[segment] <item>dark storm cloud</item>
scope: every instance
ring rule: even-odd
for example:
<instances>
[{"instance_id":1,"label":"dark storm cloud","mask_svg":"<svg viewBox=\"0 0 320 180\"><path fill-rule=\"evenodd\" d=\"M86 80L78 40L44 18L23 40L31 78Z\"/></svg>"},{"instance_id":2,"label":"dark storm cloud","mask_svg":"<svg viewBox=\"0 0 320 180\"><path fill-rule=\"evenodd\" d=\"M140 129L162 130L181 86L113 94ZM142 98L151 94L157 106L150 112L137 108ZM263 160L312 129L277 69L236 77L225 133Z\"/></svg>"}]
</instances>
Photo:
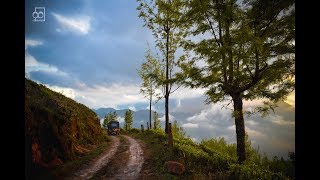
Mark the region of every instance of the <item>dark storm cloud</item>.
<instances>
[{"instance_id":1,"label":"dark storm cloud","mask_svg":"<svg viewBox=\"0 0 320 180\"><path fill-rule=\"evenodd\" d=\"M29 50L29 53L36 58L39 62L48 64L54 66L63 71L72 75L78 79L89 85L117 82L134 83L140 82L136 70L144 59L144 53L146 46L146 42L151 40L151 34L147 29L142 27L143 23L137 18L138 13L135 8L138 4L134 1L62 1L62 0L34 2L30 0L26 1L26 31L25 29L26 38L33 39L38 39L44 42L42 46ZM32 13L37 6L42 6L46 8L46 21L42 23L32 21ZM57 83L54 79L50 84Z\"/></svg>"}]
</instances>

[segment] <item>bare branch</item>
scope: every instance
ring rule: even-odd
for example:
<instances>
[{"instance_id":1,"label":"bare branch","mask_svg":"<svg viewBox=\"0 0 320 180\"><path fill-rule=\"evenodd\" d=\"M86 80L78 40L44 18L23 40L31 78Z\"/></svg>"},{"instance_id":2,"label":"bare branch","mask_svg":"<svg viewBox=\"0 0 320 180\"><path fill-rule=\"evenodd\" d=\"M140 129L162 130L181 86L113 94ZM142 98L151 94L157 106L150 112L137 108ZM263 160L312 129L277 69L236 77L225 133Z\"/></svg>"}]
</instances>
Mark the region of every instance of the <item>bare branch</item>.
<instances>
[{"instance_id":1,"label":"bare branch","mask_svg":"<svg viewBox=\"0 0 320 180\"><path fill-rule=\"evenodd\" d=\"M274 17L273 15L273 17L267 24L265 28L259 37L262 37L265 33L272 22L276 19L279 14L283 9L280 9L275 15Z\"/></svg>"},{"instance_id":2,"label":"bare branch","mask_svg":"<svg viewBox=\"0 0 320 180\"><path fill-rule=\"evenodd\" d=\"M254 76L250 70L248 66L248 64L246 64L246 68L250 74L251 78L254 78Z\"/></svg>"},{"instance_id":3,"label":"bare branch","mask_svg":"<svg viewBox=\"0 0 320 180\"><path fill-rule=\"evenodd\" d=\"M212 33L214 36L215 40L219 47L221 47L221 46L216 36L212 23L210 20L208 15L206 11L205 14L205 15L210 27L212 31Z\"/></svg>"},{"instance_id":4,"label":"bare branch","mask_svg":"<svg viewBox=\"0 0 320 180\"><path fill-rule=\"evenodd\" d=\"M177 88L172 91L171 92L171 87L169 92L170 94L173 93L183 85L184 84L180 84Z\"/></svg>"}]
</instances>

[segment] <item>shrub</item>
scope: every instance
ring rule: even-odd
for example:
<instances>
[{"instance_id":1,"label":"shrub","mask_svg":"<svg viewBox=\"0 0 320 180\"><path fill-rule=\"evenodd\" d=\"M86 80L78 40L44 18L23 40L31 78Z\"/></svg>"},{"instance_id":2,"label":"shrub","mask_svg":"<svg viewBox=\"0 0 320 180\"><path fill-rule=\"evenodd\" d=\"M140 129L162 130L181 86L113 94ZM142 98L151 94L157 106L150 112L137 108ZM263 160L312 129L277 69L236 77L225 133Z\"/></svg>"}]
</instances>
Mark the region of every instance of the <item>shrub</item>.
<instances>
[{"instance_id":1,"label":"shrub","mask_svg":"<svg viewBox=\"0 0 320 180\"><path fill-rule=\"evenodd\" d=\"M257 164L253 163L246 163L242 165L236 164L232 164L230 167L231 177L235 178L236 179L241 179L248 180L252 179L263 180L270 180L268 179L278 180L287 179L283 174L278 172L276 173L261 167Z\"/></svg>"},{"instance_id":2,"label":"shrub","mask_svg":"<svg viewBox=\"0 0 320 180\"><path fill-rule=\"evenodd\" d=\"M132 135L143 140L151 146L151 164L153 165L154 171L162 178L174 178L173 175L168 175L164 168L164 163L169 160L180 162L186 166L186 173L181 177L186 179L198 177L201 179L212 178L212 176L219 179L294 179L294 168L295 158L294 153L289 154L290 160L286 161L282 159L276 158L270 160L265 156L261 156L258 150L252 147L247 135L246 138L246 142L247 158L246 162L242 165L237 164L236 144L229 144L222 138L214 138L202 140L200 143L193 142L190 138L185 136L183 128L179 127L177 123L174 123L173 134L173 148L166 146L168 138L164 130L160 129L152 130L141 132L138 130L131 131Z\"/></svg>"}]
</instances>

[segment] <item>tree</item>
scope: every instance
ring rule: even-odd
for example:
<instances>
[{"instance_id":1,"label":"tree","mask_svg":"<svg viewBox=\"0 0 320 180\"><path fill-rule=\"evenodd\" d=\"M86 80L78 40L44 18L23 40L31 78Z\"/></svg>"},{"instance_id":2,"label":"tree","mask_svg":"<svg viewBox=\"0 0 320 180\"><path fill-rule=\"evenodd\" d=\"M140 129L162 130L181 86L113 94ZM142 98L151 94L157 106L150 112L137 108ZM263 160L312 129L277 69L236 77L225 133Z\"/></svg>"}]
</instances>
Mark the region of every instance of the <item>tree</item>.
<instances>
[{"instance_id":1,"label":"tree","mask_svg":"<svg viewBox=\"0 0 320 180\"><path fill-rule=\"evenodd\" d=\"M161 127L160 121L158 117L158 113L156 111L152 112L155 114L153 114L154 120L154 129L160 129Z\"/></svg>"},{"instance_id":2,"label":"tree","mask_svg":"<svg viewBox=\"0 0 320 180\"><path fill-rule=\"evenodd\" d=\"M113 110L112 114L110 111L109 115L110 121L118 121L117 118L118 120L118 116L115 110L114 112Z\"/></svg>"},{"instance_id":3,"label":"tree","mask_svg":"<svg viewBox=\"0 0 320 180\"><path fill-rule=\"evenodd\" d=\"M245 129L243 111L243 100L263 99L268 100L264 102L265 107L260 107L258 110L264 111L271 107L277 102L284 99L288 94L294 90L295 30L295 12L293 0L246 0L242 2L234 0L186 0L188 12L181 18L189 29L188 34L195 38L190 38L182 44L187 52L186 60L179 65L183 70L182 77L183 75L185 85L194 88L202 87L207 89L206 94L207 98L206 103L214 103L228 100L233 103L233 116L235 120L237 143L237 151L238 161L241 165L246 160L245 151ZM201 60L202 66L195 64Z\"/></svg>"},{"instance_id":4,"label":"tree","mask_svg":"<svg viewBox=\"0 0 320 180\"><path fill-rule=\"evenodd\" d=\"M109 114L107 115L106 113L103 123L103 128L107 129L107 125L111 120Z\"/></svg>"},{"instance_id":5,"label":"tree","mask_svg":"<svg viewBox=\"0 0 320 180\"><path fill-rule=\"evenodd\" d=\"M186 137L186 133L184 129L182 129L184 128L180 126L176 120L175 120L172 125L172 133L175 137L184 138Z\"/></svg>"},{"instance_id":6,"label":"tree","mask_svg":"<svg viewBox=\"0 0 320 180\"><path fill-rule=\"evenodd\" d=\"M142 82L140 92L141 93L149 100L149 127L147 128L152 128L151 122L152 108L152 100L154 96L156 98L156 102L161 99L160 94L155 91L159 88L158 84L152 76L159 76L160 74L160 66L158 60L153 57L151 53L150 49L148 49L145 56L146 60L141 66L141 69L137 70L142 80Z\"/></svg>"},{"instance_id":7,"label":"tree","mask_svg":"<svg viewBox=\"0 0 320 180\"><path fill-rule=\"evenodd\" d=\"M144 26L146 26L151 30L153 35L155 39L156 46L160 51L162 56L157 59L162 60L161 76L152 76L163 88L163 93L165 100L165 131L167 134L169 122L169 98L170 94L174 92L179 86L175 89L171 89L176 82L175 72L177 72L177 58L175 58L175 54L177 50L179 44L182 39L183 35L179 28L178 21L183 5L181 0L150 0L148 3L144 0L136 0L139 4L136 10L140 11L139 16L141 18L144 20Z\"/></svg>"},{"instance_id":8,"label":"tree","mask_svg":"<svg viewBox=\"0 0 320 180\"><path fill-rule=\"evenodd\" d=\"M107 124L111 121L117 121L117 117L118 119L116 111L112 112L108 112L110 113L106 114L103 122L103 128L107 129Z\"/></svg>"},{"instance_id":9,"label":"tree","mask_svg":"<svg viewBox=\"0 0 320 180\"><path fill-rule=\"evenodd\" d=\"M125 123L124 128L125 126L125 130L130 130L132 127L133 118L133 114L131 110L130 109L125 112L125 117L124 119Z\"/></svg>"}]
</instances>

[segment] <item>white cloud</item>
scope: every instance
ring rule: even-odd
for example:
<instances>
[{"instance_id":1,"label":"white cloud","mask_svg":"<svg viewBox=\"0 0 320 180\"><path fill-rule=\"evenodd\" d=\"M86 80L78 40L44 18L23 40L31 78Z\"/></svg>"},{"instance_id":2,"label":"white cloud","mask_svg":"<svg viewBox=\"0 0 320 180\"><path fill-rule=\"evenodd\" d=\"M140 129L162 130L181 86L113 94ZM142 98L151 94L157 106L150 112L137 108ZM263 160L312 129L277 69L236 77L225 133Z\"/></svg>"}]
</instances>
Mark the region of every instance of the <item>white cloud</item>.
<instances>
[{"instance_id":1,"label":"white cloud","mask_svg":"<svg viewBox=\"0 0 320 180\"><path fill-rule=\"evenodd\" d=\"M124 121L124 117L119 117L118 115L117 121L119 121L119 123L125 122Z\"/></svg>"},{"instance_id":2,"label":"white cloud","mask_svg":"<svg viewBox=\"0 0 320 180\"><path fill-rule=\"evenodd\" d=\"M185 128L198 128L199 126L199 124L189 123L185 123L187 124L183 124L182 127Z\"/></svg>"},{"instance_id":3,"label":"white cloud","mask_svg":"<svg viewBox=\"0 0 320 180\"><path fill-rule=\"evenodd\" d=\"M244 123L247 123L248 125L255 126L259 124L255 121L251 120L248 120Z\"/></svg>"},{"instance_id":4,"label":"white cloud","mask_svg":"<svg viewBox=\"0 0 320 180\"><path fill-rule=\"evenodd\" d=\"M169 121L172 123L175 119L176 118L169 113ZM165 122L165 113L163 116L158 119L162 122Z\"/></svg>"},{"instance_id":5,"label":"white cloud","mask_svg":"<svg viewBox=\"0 0 320 180\"><path fill-rule=\"evenodd\" d=\"M29 77L30 73L30 72L37 71L41 71L50 72L54 73L58 75L67 76L68 74L59 70L58 68L49 64L39 62L37 59L27 52L25 52L25 71Z\"/></svg>"},{"instance_id":6,"label":"white cloud","mask_svg":"<svg viewBox=\"0 0 320 180\"><path fill-rule=\"evenodd\" d=\"M249 101L245 100L243 102L243 107L246 111L247 110L251 108L255 108L255 107L263 105L263 101L266 101L266 99L257 99Z\"/></svg>"},{"instance_id":7,"label":"white cloud","mask_svg":"<svg viewBox=\"0 0 320 180\"><path fill-rule=\"evenodd\" d=\"M165 122L165 115L163 115L163 116L158 119L162 122Z\"/></svg>"},{"instance_id":8,"label":"white cloud","mask_svg":"<svg viewBox=\"0 0 320 180\"><path fill-rule=\"evenodd\" d=\"M100 120L100 124L102 125L104 120L102 117Z\"/></svg>"},{"instance_id":9,"label":"white cloud","mask_svg":"<svg viewBox=\"0 0 320 180\"><path fill-rule=\"evenodd\" d=\"M87 35L91 27L90 23L90 19L91 20L89 16L85 16L69 17L64 16L56 13L52 13L52 14L60 24L62 26L61 28L57 28L57 32L61 32L62 30L66 30L77 33L85 35L86 33Z\"/></svg>"},{"instance_id":10,"label":"white cloud","mask_svg":"<svg viewBox=\"0 0 320 180\"><path fill-rule=\"evenodd\" d=\"M177 107L175 108L180 108L181 106L181 99L177 99Z\"/></svg>"},{"instance_id":11,"label":"white cloud","mask_svg":"<svg viewBox=\"0 0 320 180\"><path fill-rule=\"evenodd\" d=\"M284 126L289 126L287 125L291 126L289 125L294 126L295 124L295 122L293 121L287 121L280 119L273 119L272 122L279 125Z\"/></svg>"},{"instance_id":12,"label":"white cloud","mask_svg":"<svg viewBox=\"0 0 320 180\"><path fill-rule=\"evenodd\" d=\"M196 89L192 89L181 87L179 89L174 92L175 93L170 94L170 98L175 99L187 99L192 98L199 97L203 95L205 91L205 89L200 88Z\"/></svg>"},{"instance_id":13,"label":"white cloud","mask_svg":"<svg viewBox=\"0 0 320 180\"><path fill-rule=\"evenodd\" d=\"M26 39L25 40L25 49L26 51L28 47L33 47L38 46L43 44L43 42L38 40Z\"/></svg>"},{"instance_id":14,"label":"white cloud","mask_svg":"<svg viewBox=\"0 0 320 180\"><path fill-rule=\"evenodd\" d=\"M40 63L32 56L28 53L25 53L25 67L32 67L39 66Z\"/></svg>"},{"instance_id":15,"label":"white cloud","mask_svg":"<svg viewBox=\"0 0 320 180\"><path fill-rule=\"evenodd\" d=\"M229 119L231 116L231 111L228 109L222 108L222 106L218 104L211 104L211 106L207 107L208 108L202 110L200 113L196 114L195 115L188 118L187 117L187 121L192 122L207 122L212 121L211 117L219 116L219 119Z\"/></svg>"},{"instance_id":16,"label":"white cloud","mask_svg":"<svg viewBox=\"0 0 320 180\"><path fill-rule=\"evenodd\" d=\"M137 111L136 110L135 106L129 106L128 108L133 111Z\"/></svg>"},{"instance_id":17,"label":"white cloud","mask_svg":"<svg viewBox=\"0 0 320 180\"><path fill-rule=\"evenodd\" d=\"M29 77L30 77L30 72L37 71L42 71L49 72L53 73L57 75L67 76L68 74L59 70L58 68L52 65L45 63L40 62L33 56L27 51L28 47L33 47L38 46L43 44L43 42L38 40L29 39L25 39L25 68L26 76Z\"/></svg>"},{"instance_id":18,"label":"white cloud","mask_svg":"<svg viewBox=\"0 0 320 180\"><path fill-rule=\"evenodd\" d=\"M233 126L230 126L226 129L230 130L233 130L234 132L235 128L235 125L231 125Z\"/></svg>"},{"instance_id":19,"label":"white cloud","mask_svg":"<svg viewBox=\"0 0 320 180\"><path fill-rule=\"evenodd\" d=\"M191 140L194 142L198 142L200 141L196 138L192 137Z\"/></svg>"},{"instance_id":20,"label":"white cloud","mask_svg":"<svg viewBox=\"0 0 320 180\"><path fill-rule=\"evenodd\" d=\"M157 111L158 113L158 110L156 106L155 105L151 105L151 109L154 111ZM147 105L145 109L149 110L150 108L149 104L148 107Z\"/></svg>"},{"instance_id":21,"label":"white cloud","mask_svg":"<svg viewBox=\"0 0 320 180\"><path fill-rule=\"evenodd\" d=\"M209 112L208 110L204 110L202 111L198 114L195 115L188 118L187 121L197 121L195 122L203 121L207 121L207 117Z\"/></svg>"},{"instance_id":22,"label":"white cloud","mask_svg":"<svg viewBox=\"0 0 320 180\"><path fill-rule=\"evenodd\" d=\"M147 102L147 100L139 93L139 89L140 90L138 85L130 84L123 84L113 83L115 84L107 85L99 85L92 87L85 87L78 90L78 93L86 97L88 97L92 98L93 102L88 102L83 104L87 104L90 107L96 108L99 107L110 107L117 108L117 106L125 104L132 104L142 102Z\"/></svg>"},{"instance_id":23,"label":"white cloud","mask_svg":"<svg viewBox=\"0 0 320 180\"><path fill-rule=\"evenodd\" d=\"M251 129L247 127L246 126L245 131L248 133L249 137L256 138L261 137L265 137L266 135L258 131Z\"/></svg>"},{"instance_id":24,"label":"white cloud","mask_svg":"<svg viewBox=\"0 0 320 180\"><path fill-rule=\"evenodd\" d=\"M70 88L66 88L57 86L54 86L46 85L48 88L56 92L58 92L64 95L65 96L70 98L73 99L76 97L76 93L74 89Z\"/></svg>"},{"instance_id":25,"label":"white cloud","mask_svg":"<svg viewBox=\"0 0 320 180\"><path fill-rule=\"evenodd\" d=\"M61 93L91 108L111 107L112 108L118 109L118 106L125 104L133 104L141 102L146 104L147 100L139 93L139 86L132 84L119 84L115 83L110 85L104 84L106 85L98 85L90 87L82 83L78 86L73 88L69 88L56 86L51 86L45 85L49 88L53 90ZM133 105L128 108L135 111L136 109Z\"/></svg>"}]
</instances>

